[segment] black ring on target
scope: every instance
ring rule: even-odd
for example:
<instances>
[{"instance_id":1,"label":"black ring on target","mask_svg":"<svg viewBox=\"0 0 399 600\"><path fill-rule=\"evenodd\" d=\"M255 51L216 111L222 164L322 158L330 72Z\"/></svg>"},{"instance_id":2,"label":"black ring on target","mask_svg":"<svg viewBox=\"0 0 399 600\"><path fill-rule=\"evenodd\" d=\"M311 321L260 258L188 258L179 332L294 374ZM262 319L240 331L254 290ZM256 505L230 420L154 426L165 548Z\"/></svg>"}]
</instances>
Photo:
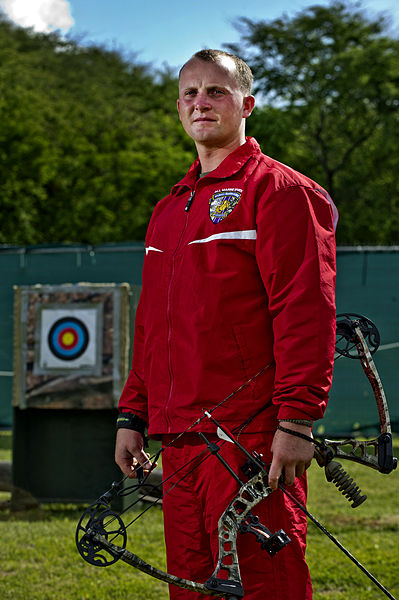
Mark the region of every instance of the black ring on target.
<instances>
[{"instance_id":1,"label":"black ring on target","mask_svg":"<svg viewBox=\"0 0 399 600\"><path fill-rule=\"evenodd\" d=\"M81 320L74 317L64 317L57 320L52 326L48 335L48 344L51 351L58 359L67 361L77 359L84 353L87 348L89 341L89 333L87 327Z\"/></svg>"}]
</instances>

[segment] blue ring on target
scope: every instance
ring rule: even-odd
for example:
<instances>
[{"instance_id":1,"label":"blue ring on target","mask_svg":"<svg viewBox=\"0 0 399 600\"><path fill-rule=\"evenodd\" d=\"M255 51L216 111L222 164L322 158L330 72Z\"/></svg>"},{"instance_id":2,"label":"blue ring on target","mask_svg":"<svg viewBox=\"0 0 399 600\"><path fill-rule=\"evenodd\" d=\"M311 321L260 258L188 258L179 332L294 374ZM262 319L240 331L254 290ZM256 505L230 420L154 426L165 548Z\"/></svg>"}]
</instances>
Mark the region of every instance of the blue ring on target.
<instances>
[{"instance_id":1,"label":"blue ring on target","mask_svg":"<svg viewBox=\"0 0 399 600\"><path fill-rule=\"evenodd\" d=\"M74 317L65 317L57 320L52 326L48 335L48 344L51 351L58 359L67 361L77 359L84 353L87 348L89 341L89 333L87 327L81 320Z\"/></svg>"}]
</instances>

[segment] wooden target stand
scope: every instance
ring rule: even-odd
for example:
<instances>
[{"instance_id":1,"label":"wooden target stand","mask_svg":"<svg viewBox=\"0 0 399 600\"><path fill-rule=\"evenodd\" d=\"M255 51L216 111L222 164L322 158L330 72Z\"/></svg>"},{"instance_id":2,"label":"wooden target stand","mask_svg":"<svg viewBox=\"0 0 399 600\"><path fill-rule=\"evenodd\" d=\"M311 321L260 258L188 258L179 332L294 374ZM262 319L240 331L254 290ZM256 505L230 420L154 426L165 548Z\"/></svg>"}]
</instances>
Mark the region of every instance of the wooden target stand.
<instances>
[{"instance_id":1,"label":"wooden target stand","mask_svg":"<svg viewBox=\"0 0 399 600\"><path fill-rule=\"evenodd\" d=\"M19 286L15 288L14 303L14 368L13 415L12 508L18 510L42 502L63 502L82 503L91 502L112 480L120 479L120 472L114 462L115 425L118 400L129 369L129 351L130 323L140 292L127 284L83 284Z\"/></svg>"}]
</instances>

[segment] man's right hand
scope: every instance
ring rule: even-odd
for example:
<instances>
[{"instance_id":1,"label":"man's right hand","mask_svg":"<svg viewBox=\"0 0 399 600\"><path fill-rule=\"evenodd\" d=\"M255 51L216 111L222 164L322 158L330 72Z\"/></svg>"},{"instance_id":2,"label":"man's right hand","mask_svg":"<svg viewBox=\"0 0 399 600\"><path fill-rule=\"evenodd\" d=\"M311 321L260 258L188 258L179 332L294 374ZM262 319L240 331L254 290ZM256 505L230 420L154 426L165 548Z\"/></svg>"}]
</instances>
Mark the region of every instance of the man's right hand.
<instances>
[{"instance_id":1,"label":"man's right hand","mask_svg":"<svg viewBox=\"0 0 399 600\"><path fill-rule=\"evenodd\" d=\"M142 450L144 445L142 436L139 432L124 428L120 428L117 432L115 451L115 461L125 475L130 478L137 478L136 469L138 465L142 466L144 471L144 475L146 475L151 467L151 463L149 460L149 455Z\"/></svg>"}]
</instances>

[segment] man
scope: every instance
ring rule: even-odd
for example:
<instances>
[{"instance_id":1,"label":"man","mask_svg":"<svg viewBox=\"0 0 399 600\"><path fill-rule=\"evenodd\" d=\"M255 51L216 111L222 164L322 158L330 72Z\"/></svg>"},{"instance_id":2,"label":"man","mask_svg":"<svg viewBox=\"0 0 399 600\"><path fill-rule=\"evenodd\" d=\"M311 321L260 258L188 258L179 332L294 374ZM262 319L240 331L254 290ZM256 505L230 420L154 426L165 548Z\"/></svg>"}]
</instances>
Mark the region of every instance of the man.
<instances>
[{"instance_id":1,"label":"man","mask_svg":"<svg viewBox=\"0 0 399 600\"><path fill-rule=\"evenodd\" d=\"M239 535L239 559L246 600L308 600L313 596L305 557L306 519L277 487L280 476L302 503L306 502L306 472L313 455L313 445L304 439L278 429L278 424L311 437L311 423L323 415L331 383L335 330L334 284L335 274L334 207L327 193L311 180L262 154L255 139L245 137L245 123L254 108L251 71L243 60L221 51L205 50L194 55L180 70L178 111L184 130L194 141L199 156L186 175L156 207L147 232L142 291L135 324L133 365L120 400L115 460L127 476L137 462L148 470L148 457L143 448L143 431L148 424L150 436L159 437L168 444L202 414L202 408L212 408L234 391L247 384L212 414L239 437L246 449L259 451L270 465L269 485L275 491L256 507L259 518L270 530L284 529L293 541L273 558L268 557L250 535ZM236 492L239 486L214 456L202 462L195 457L207 447L196 432L203 431L212 442L218 439L212 421L203 421L169 446L163 455L163 473L168 479L164 501L165 533L169 571L181 577L205 581L213 571L217 554L217 521ZM220 452L240 476L245 459L234 445L226 443ZM173 599L193 600L199 595L176 588L169 590Z\"/></svg>"}]
</instances>

